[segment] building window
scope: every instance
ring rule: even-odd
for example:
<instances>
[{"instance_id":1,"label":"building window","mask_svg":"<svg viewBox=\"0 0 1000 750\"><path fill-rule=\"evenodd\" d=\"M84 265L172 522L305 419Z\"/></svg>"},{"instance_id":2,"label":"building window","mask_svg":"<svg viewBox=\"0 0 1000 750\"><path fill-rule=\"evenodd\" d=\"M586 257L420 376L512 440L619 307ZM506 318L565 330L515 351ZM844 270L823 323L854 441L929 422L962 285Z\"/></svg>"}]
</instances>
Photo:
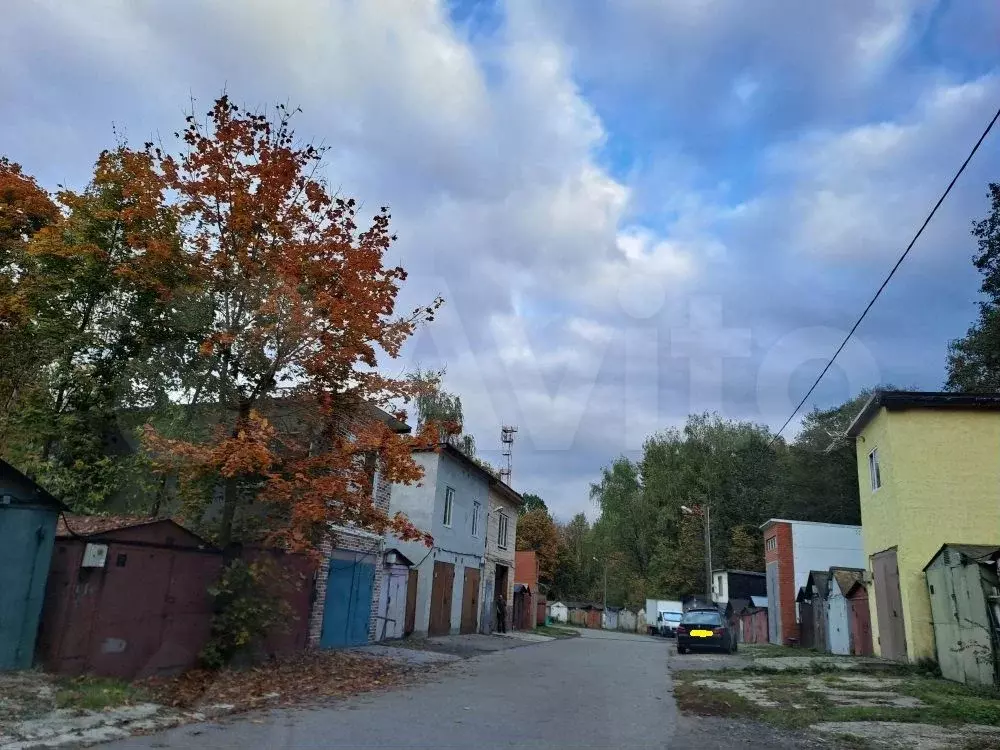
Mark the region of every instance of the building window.
<instances>
[{"instance_id":1,"label":"building window","mask_svg":"<svg viewBox=\"0 0 1000 750\"><path fill-rule=\"evenodd\" d=\"M473 504L472 529L472 537L479 537L479 517L481 505L478 501Z\"/></svg>"},{"instance_id":2,"label":"building window","mask_svg":"<svg viewBox=\"0 0 1000 750\"><path fill-rule=\"evenodd\" d=\"M498 516L498 547L501 549L507 549L508 545L508 538L509 520L506 514L500 512Z\"/></svg>"},{"instance_id":3,"label":"building window","mask_svg":"<svg viewBox=\"0 0 1000 750\"><path fill-rule=\"evenodd\" d=\"M776 535L767 538L765 542L765 550L770 551L777 549L777 544Z\"/></svg>"},{"instance_id":4,"label":"building window","mask_svg":"<svg viewBox=\"0 0 1000 750\"><path fill-rule=\"evenodd\" d=\"M448 527L452 527L453 504L455 490L450 487L446 487L443 522L444 526Z\"/></svg>"},{"instance_id":5,"label":"building window","mask_svg":"<svg viewBox=\"0 0 1000 750\"><path fill-rule=\"evenodd\" d=\"M869 454L868 460L870 477L871 489L873 493L881 487L880 466L879 462L878 449L874 448Z\"/></svg>"}]
</instances>

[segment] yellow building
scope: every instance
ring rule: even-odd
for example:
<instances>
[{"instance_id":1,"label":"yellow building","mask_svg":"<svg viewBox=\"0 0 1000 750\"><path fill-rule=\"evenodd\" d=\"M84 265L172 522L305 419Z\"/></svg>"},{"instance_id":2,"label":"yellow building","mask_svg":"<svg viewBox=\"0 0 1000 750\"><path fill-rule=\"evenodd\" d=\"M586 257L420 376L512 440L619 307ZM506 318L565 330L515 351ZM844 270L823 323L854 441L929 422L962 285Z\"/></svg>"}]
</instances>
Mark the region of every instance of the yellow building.
<instances>
[{"instance_id":1,"label":"yellow building","mask_svg":"<svg viewBox=\"0 0 1000 750\"><path fill-rule=\"evenodd\" d=\"M856 438L863 544L874 585L869 587L872 634L875 653L904 662L935 656L934 634L924 567L944 544L979 544L1000 545L1000 395L888 391L875 393L848 429L848 436Z\"/></svg>"}]
</instances>

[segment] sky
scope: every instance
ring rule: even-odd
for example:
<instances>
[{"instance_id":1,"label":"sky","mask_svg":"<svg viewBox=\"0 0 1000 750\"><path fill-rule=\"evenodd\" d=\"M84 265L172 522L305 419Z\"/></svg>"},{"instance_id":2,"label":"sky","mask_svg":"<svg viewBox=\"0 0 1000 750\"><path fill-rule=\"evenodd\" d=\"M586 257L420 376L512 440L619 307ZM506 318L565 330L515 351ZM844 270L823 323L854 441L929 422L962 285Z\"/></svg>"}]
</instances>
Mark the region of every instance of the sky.
<instances>
[{"instance_id":1,"label":"sky","mask_svg":"<svg viewBox=\"0 0 1000 750\"><path fill-rule=\"evenodd\" d=\"M398 240L389 257L411 272L400 301L405 309L443 295L446 307L388 369L447 367L445 387L462 397L467 424L484 458L498 464L500 425L517 425L512 484L543 497L557 518L596 513L588 488L618 455L639 456L644 438L704 410L780 428L915 231L1000 103L1000 4L990 0L846 0L834 3L790 3L783 0L331 0L89 0L9 0L0 29L0 149L48 187L85 185L98 152L121 138L170 142L190 108L203 113L222 90L251 109L283 103L300 107L298 136L330 147L324 173L330 184L373 209L390 205ZM987 212L986 183L1000 178L1000 131L992 135L809 404L825 408L879 382L934 391L943 385L948 341L963 335L975 316L978 287L969 225Z\"/></svg>"}]
</instances>

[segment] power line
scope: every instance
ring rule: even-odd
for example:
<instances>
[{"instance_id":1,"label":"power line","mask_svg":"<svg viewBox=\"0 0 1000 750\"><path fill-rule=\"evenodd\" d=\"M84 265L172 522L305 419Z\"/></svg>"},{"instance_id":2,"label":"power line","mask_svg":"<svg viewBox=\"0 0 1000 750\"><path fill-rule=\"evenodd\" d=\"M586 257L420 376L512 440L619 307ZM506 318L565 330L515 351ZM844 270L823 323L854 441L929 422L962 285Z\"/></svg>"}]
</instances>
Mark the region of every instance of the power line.
<instances>
[{"instance_id":1,"label":"power line","mask_svg":"<svg viewBox=\"0 0 1000 750\"><path fill-rule=\"evenodd\" d=\"M926 228L990 132L1000 116L1000 109L998 109L964 161L911 240L839 346L816 379L785 422L770 441L769 446L773 444L806 402L864 319Z\"/></svg>"}]
</instances>

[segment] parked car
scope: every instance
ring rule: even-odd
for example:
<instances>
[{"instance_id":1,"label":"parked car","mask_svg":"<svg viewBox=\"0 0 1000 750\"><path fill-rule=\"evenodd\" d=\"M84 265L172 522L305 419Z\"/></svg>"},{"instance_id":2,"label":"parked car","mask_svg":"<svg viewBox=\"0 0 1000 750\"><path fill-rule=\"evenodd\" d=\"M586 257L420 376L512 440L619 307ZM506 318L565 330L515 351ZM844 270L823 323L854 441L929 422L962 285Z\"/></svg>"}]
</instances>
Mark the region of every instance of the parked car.
<instances>
[{"instance_id":1,"label":"parked car","mask_svg":"<svg viewBox=\"0 0 1000 750\"><path fill-rule=\"evenodd\" d=\"M674 637L676 634L676 630L682 618L682 613L678 607L678 611L661 611L658 616L657 623L657 634L666 637Z\"/></svg>"},{"instance_id":2,"label":"parked car","mask_svg":"<svg viewBox=\"0 0 1000 750\"><path fill-rule=\"evenodd\" d=\"M714 650L732 653L737 651L736 635L728 625L718 609L691 609L686 612L677 627L677 653L682 654L698 650Z\"/></svg>"}]
</instances>

